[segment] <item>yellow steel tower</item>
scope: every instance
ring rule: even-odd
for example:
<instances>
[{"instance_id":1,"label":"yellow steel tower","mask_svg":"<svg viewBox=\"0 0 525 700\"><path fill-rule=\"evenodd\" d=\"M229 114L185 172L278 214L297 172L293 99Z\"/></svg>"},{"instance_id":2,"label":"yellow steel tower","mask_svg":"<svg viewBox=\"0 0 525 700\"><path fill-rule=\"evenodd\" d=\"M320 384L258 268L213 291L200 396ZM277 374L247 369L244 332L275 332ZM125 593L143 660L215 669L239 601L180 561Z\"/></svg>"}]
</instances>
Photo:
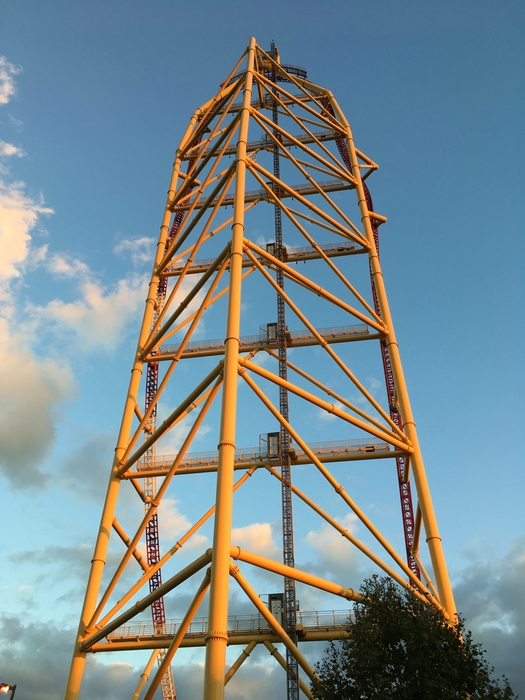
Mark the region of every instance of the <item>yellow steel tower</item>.
<instances>
[{"instance_id":1,"label":"yellow steel tower","mask_svg":"<svg viewBox=\"0 0 525 700\"><path fill-rule=\"evenodd\" d=\"M339 533L346 548L341 562L359 560L387 575L454 620L455 608L380 267L377 227L387 219L374 211L366 180L378 166L355 145L349 123L331 92L311 82L303 69L282 63L275 45L267 53L252 40L216 95L195 111L177 149L144 314L92 563L65 698L79 698L87 653L128 652L145 668L133 697L151 699L159 687L164 697L175 697L177 659L189 648L203 647L202 695L205 700L222 700L227 685L258 644L284 667L283 697L312 696L308 686L313 670L304 652L306 642L341 638L350 602L360 599L357 564L338 577L336 571L312 565L307 549L315 528ZM246 548L242 534L261 522L282 524L282 554L264 549L259 537ZM393 529L383 510L370 508L370 496L386 500L388 513L401 494L403 520ZM178 517L183 529L163 531L162 516L178 499L191 522ZM297 604L301 597L330 603L332 611L302 611ZM165 608L185 606L179 620L166 618ZM378 395L375 380L385 373L387 395ZM218 451L197 452L212 437ZM262 579L274 592L267 598L259 593ZM232 659L226 647L242 644L241 653ZM420 557L420 539L429 546Z\"/></svg>"}]
</instances>

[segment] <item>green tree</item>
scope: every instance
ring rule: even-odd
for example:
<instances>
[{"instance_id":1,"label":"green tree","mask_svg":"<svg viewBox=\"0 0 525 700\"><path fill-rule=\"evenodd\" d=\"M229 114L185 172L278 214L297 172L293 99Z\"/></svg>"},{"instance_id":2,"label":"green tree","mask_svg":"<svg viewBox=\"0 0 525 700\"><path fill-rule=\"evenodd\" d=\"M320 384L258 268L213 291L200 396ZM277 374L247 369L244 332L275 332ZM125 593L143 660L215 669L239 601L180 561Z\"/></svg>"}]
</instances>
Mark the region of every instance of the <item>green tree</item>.
<instances>
[{"instance_id":1,"label":"green tree","mask_svg":"<svg viewBox=\"0 0 525 700\"><path fill-rule=\"evenodd\" d=\"M485 659L482 646L473 642L470 632L465 629L462 618L455 627L449 626L440 612L433 607L422 602L409 591L402 589L390 579L374 576L363 583L360 590L368 602L355 604L353 616L349 620L348 627L351 637L341 642L330 644L316 668L319 680L312 685L312 691L319 700L465 700L509 700L516 697L505 678L500 683L491 678L492 671Z\"/></svg>"}]
</instances>

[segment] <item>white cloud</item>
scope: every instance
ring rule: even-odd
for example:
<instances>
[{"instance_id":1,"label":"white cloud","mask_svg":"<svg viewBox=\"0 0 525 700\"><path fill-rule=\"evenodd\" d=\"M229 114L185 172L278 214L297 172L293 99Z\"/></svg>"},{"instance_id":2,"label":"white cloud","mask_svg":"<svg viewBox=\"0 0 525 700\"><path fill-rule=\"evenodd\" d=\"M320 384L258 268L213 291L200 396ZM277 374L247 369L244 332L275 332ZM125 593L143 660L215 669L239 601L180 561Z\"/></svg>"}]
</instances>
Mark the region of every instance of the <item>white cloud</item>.
<instances>
[{"instance_id":1,"label":"white cloud","mask_svg":"<svg viewBox=\"0 0 525 700\"><path fill-rule=\"evenodd\" d=\"M72 374L67 366L50 359L39 359L25 346L20 337L11 333L7 320L0 318L0 470L15 487L40 486L45 483L45 476L39 469L39 465L49 453L54 443L55 435L55 424L58 418L57 407L64 399L73 395L75 386Z\"/></svg>"},{"instance_id":2,"label":"white cloud","mask_svg":"<svg viewBox=\"0 0 525 700\"><path fill-rule=\"evenodd\" d=\"M116 244L113 250L114 254L124 257L129 255L134 265L137 265L148 262L152 263L154 247L155 242L153 238L147 237L140 237L142 238L128 239L123 239Z\"/></svg>"},{"instance_id":3,"label":"white cloud","mask_svg":"<svg viewBox=\"0 0 525 700\"><path fill-rule=\"evenodd\" d=\"M11 285L27 268L37 266L46 256L47 246L32 247L30 231L36 227L41 216L51 214L52 210L28 195L22 182L9 183L0 178L0 300L2 304L0 322L0 470L14 487L43 486L47 478L39 466L52 449L55 438L55 425L59 417L57 408L64 399L72 396L75 390L74 378L68 366L55 360L36 357L24 339L30 329L26 322L10 325L8 318L15 317L15 305ZM0 103L6 104L15 91L13 78L20 70L0 56ZM0 156L21 156L24 152L15 146L2 141L0 145Z\"/></svg>"},{"instance_id":4,"label":"white cloud","mask_svg":"<svg viewBox=\"0 0 525 700\"><path fill-rule=\"evenodd\" d=\"M8 184L0 179L0 294L5 299L7 295L7 285L11 279L21 276L20 268L29 256L31 237L28 232L35 227L40 216L53 213L51 209L43 206L43 202L38 202L25 194L23 182Z\"/></svg>"},{"instance_id":5,"label":"white cloud","mask_svg":"<svg viewBox=\"0 0 525 700\"><path fill-rule=\"evenodd\" d=\"M327 523L316 530L312 530L306 535L305 542L315 554L315 565L311 565L307 570L317 569L320 576L328 576L340 582L344 585L352 587L352 583L357 580L355 575L358 568L358 553L355 547L335 529ZM357 518L353 513L348 513L339 523L352 534L357 530Z\"/></svg>"},{"instance_id":6,"label":"white cloud","mask_svg":"<svg viewBox=\"0 0 525 700\"><path fill-rule=\"evenodd\" d=\"M76 276L79 277L90 277L90 269L85 263L79 260L63 254L53 254L50 258L47 264L47 269L53 275L57 277L71 278Z\"/></svg>"},{"instance_id":7,"label":"white cloud","mask_svg":"<svg viewBox=\"0 0 525 700\"><path fill-rule=\"evenodd\" d=\"M187 532L192 524L184 514L179 511L178 506L178 501L171 497L164 497L161 502L158 509L159 527L162 538L172 543L179 537ZM185 545L186 548L200 548L205 549L208 545L208 538L197 533Z\"/></svg>"},{"instance_id":8,"label":"white cloud","mask_svg":"<svg viewBox=\"0 0 525 700\"><path fill-rule=\"evenodd\" d=\"M52 269L57 274L70 277L80 273L80 298L72 302L65 302L60 299L54 299L44 306L29 305L27 310L37 325L53 332L59 339L72 341L73 345L81 352L102 351L114 351L129 331L128 324L136 319L138 331L139 314L147 293L147 281L145 277L119 280L110 290L97 281L89 278L87 266L78 261L69 261L62 256L55 256Z\"/></svg>"},{"instance_id":9,"label":"white cloud","mask_svg":"<svg viewBox=\"0 0 525 700\"><path fill-rule=\"evenodd\" d=\"M193 421L197 416L197 410L186 418L175 424L157 443L157 452L158 456L169 457L175 458L179 451L189 431ZM197 432L187 453L190 454L202 452L197 442L214 430L210 425L201 425ZM161 401L158 408L157 426L175 409L172 406L168 407Z\"/></svg>"},{"instance_id":10,"label":"white cloud","mask_svg":"<svg viewBox=\"0 0 525 700\"><path fill-rule=\"evenodd\" d=\"M269 523L254 523L247 526L233 529L231 539L232 546L238 546L249 551L274 560L279 561L283 560L281 550L274 539L272 525Z\"/></svg>"},{"instance_id":11,"label":"white cloud","mask_svg":"<svg viewBox=\"0 0 525 700\"><path fill-rule=\"evenodd\" d=\"M59 298L52 300L43 306L28 304L26 310L35 328L54 335L60 342L63 350L65 342L69 342L75 350L85 353L96 351L113 351L134 331L138 334L141 316L147 294L148 279L146 275L130 276L119 280L109 287L103 285L84 262L63 254L54 254L50 258L46 268L56 277L75 279L78 285L79 298L70 302L66 302ZM171 308L175 309L192 287L191 281L184 282ZM202 300L203 294L199 293L190 304L181 319L186 315L194 312ZM174 338L167 342L177 342Z\"/></svg>"},{"instance_id":12,"label":"white cloud","mask_svg":"<svg viewBox=\"0 0 525 700\"><path fill-rule=\"evenodd\" d=\"M14 76L20 73L22 69L9 62L5 56L0 56L0 104L7 104L15 93L16 89L15 85Z\"/></svg>"},{"instance_id":13,"label":"white cloud","mask_svg":"<svg viewBox=\"0 0 525 700\"><path fill-rule=\"evenodd\" d=\"M374 394L379 390L384 387L384 381L382 382L374 377L369 377L368 379L369 389L370 393Z\"/></svg>"},{"instance_id":14,"label":"white cloud","mask_svg":"<svg viewBox=\"0 0 525 700\"><path fill-rule=\"evenodd\" d=\"M14 156L18 157L22 157L26 155L25 151L21 148L14 146L15 145L0 140L0 157L10 157Z\"/></svg>"},{"instance_id":15,"label":"white cloud","mask_svg":"<svg viewBox=\"0 0 525 700\"><path fill-rule=\"evenodd\" d=\"M162 523L162 533L165 538L172 539L184 534L189 528L192 525L185 515L179 512L177 507L178 501L171 497L165 497L161 502L158 509L158 516Z\"/></svg>"}]
</instances>

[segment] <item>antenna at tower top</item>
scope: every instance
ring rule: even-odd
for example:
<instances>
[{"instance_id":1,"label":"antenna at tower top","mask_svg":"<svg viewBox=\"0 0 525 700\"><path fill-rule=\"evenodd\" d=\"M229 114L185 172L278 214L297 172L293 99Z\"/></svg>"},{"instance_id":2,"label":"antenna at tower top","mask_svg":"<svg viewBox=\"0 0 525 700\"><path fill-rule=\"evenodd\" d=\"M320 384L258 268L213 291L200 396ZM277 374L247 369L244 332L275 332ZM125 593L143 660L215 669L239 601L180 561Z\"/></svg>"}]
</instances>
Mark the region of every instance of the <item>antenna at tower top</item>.
<instances>
[{"instance_id":1,"label":"antenna at tower top","mask_svg":"<svg viewBox=\"0 0 525 700\"><path fill-rule=\"evenodd\" d=\"M278 63L280 63L279 57L279 53L278 49L275 44L274 40L272 39L271 43L270 52L270 56Z\"/></svg>"}]
</instances>

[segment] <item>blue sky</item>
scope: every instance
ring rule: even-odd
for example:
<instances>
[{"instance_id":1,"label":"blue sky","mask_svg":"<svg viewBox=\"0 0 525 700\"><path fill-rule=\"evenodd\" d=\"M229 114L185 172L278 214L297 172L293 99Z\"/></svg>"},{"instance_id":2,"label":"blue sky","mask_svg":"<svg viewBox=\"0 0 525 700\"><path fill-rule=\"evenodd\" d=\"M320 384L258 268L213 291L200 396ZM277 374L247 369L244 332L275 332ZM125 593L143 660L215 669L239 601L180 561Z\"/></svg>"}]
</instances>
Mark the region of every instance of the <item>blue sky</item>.
<instances>
[{"instance_id":1,"label":"blue sky","mask_svg":"<svg viewBox=\"0 0 525 700\"><path fill-rule=\"evenodd\" d=\"M523 241L524 10L519 2L341 2L237 2L128 2L48 3L6 0L0 10L0 283L0 477L4 494L4 564L0 578L3 633L0 637L2 681L18 683L17 699L40 700L61 696L76 624L145 294L144 287L161 216L175 148L194 109L213 95L254 34L263 48L275 39L284 61L306 67L311 80L332 90L352 125L357 144L381 166L369 181L377 210L389 218L381 230L382 265L434 501L457 602L476 638L489 648L489 661L524 695L525 685L519 654L523 652L525 543L523 497L524 375L523 371L524 251ZM92 662L85 697L112 698L135 678L126 658L110 665ZM175 530L191 513L191 504L178 503L170 513ZM188 670L186 697L193 698Z\"/></svg>"}]
</instances>

